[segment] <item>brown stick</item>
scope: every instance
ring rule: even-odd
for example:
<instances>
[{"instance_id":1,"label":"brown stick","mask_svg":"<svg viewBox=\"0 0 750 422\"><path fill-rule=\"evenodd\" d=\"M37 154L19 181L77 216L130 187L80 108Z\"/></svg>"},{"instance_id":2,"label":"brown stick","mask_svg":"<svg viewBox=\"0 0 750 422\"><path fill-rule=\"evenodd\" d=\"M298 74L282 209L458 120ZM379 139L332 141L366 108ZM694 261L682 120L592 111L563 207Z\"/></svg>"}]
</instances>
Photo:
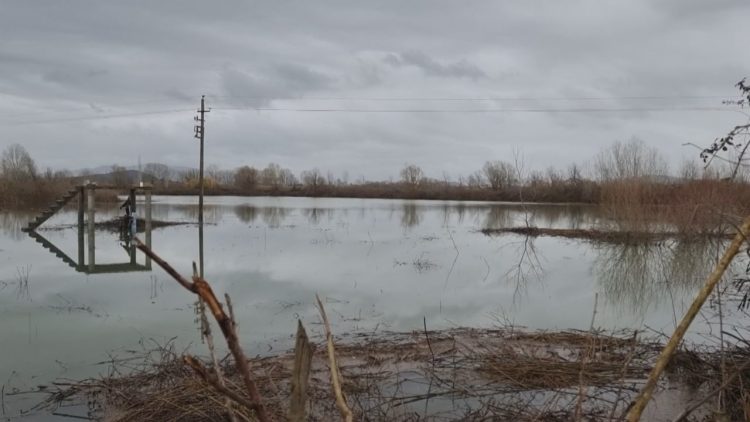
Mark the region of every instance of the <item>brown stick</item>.
<instances>
[{"instance_id":1,"label":"brown stick","mask_svg":"<svg viewBox=\"0 0 750 422\"><path fill-rule=\"evenodd\" d=\"M300 320L298 320L298 327L296 336L295 353L295 357L291 383L291 394L289 415L288 416L289 422L302 422L306 420L307 387L309 379L314 348L309 341L305 330Z\"/></svg>"},{"instance_id":2,"label":"brown stick","mask_svg":"<svg viewBox=\"0 0 750 422\"><path fill-rule=\"evenodd\" d=\"M706 282L696 297L660 354L653 368L645 385L634 401L625 418L630 422L635 422L639 421L642 413L652 396L661 375L677 349L690 325L713 290L718 283L750 232L750 217L747 217Z\"/></svg>"},{"instance_id":3,"label":"brown stick","mask_svg":"<svg viewBox=\"0 0 750 422\"><path fill-rule=\"evenodd\" d=\"M345 422L352 422L353 418L353 414L347 404L346 399L342 391L341 386L343 379L339 371L336 359L334 345L329 322L323 305L318 295L316 293L316 298L320 313L323 320L325 329L329 364L330 369L332 386L336 401L337 406L342 417Z\"/></svg>"},{"instance_id":4,"label":"brown stick","mask_svg":"<svg viewBox=\"0 0 750 422\"><path fill-rule=\"evenodd\" d=\"M185 288L199 296L205 303L213 315L219 326L235 361L238 370L242 377L257 417L262 422L266 422L270 420L257 387L252 377L248 361L241 347L235 328L234 321L227 316L208 283L200 277L194 277L192 283L187 280L138 239L134 238L135 245L160 266Z\"/></svg>"}]
</instances>

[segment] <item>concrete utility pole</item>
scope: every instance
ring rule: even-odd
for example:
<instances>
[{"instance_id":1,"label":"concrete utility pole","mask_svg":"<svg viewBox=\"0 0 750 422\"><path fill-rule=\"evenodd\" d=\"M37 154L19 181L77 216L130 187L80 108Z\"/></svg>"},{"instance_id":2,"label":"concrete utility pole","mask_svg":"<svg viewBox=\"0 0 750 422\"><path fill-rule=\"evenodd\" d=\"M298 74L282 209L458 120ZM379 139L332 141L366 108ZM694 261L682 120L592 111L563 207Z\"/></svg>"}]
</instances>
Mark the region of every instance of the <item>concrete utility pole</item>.
<instances>
[{"instance_id":1,"label":"concrete utility pole","mask_svg":"<svg viewBox=\"0 0 750 422\"><path fill-rule=\"evenodd\" d=\"M200 139L200 153L199 176L199 184L200 188L199 199L199 262L200 263L199 274L202 279L204 275L203 254L203 213L204 191L204 146L205 124L205 114L211 110L205 110L205 97L204 94L201 98L201 107L197 112L200 114L194 118L200 124L195 126L195 138Z\"/></svg>"}]
</instances>

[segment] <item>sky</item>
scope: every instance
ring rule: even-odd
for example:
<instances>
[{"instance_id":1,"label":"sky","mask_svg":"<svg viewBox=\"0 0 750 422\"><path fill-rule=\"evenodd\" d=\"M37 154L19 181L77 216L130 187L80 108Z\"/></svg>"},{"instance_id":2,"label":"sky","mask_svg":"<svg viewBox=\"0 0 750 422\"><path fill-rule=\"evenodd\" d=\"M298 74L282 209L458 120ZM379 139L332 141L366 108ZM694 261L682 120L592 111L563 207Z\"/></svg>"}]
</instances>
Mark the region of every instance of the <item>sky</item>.
<instances>
[{"instance_id":1,"label":"sky","mask_svg":"<svg viewBox=\"0 0 750 422\"><path fill-rule=\"evenodd\" d=\"M406 162L419 165L429 177L469 175L489 160L522 161L524 169L566 168L572 162L587 165L604 146L636 137L659 149L674 167L684 159L698 160L698 151L684 143L706 144L749 118L721 101L738 97L734 84L750 73L748 2L742 0L580 1L330 1L215 1L0 0L0 148L16 142L26 147L41 168L76 169L155 162L182 167L198 167L198 143L193 137L194 116L202 94L211 110L206 119L206 163L229 169L248 164L260 168L273 161L296 172L315 167L354 179L395 179Z\"/></svg>"}]
</instances>

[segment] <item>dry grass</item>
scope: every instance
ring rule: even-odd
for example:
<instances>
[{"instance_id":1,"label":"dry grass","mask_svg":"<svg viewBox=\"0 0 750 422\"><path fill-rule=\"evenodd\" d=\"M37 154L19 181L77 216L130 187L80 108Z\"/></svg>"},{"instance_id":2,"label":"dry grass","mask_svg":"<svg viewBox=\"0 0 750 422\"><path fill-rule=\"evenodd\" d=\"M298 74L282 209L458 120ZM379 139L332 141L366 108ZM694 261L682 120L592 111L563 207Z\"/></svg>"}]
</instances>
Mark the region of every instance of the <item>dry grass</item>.
<instances>
[{"instance_id":1,"label":"dry grass","mask_svg":"<svg viewBox=\"0 0 750 422\"><path fill-rule=\"evenodd\" d=\"M570 419L575 412L580 393L576 387L582 382L588 386L582 415L595 419L612 408L612 399L617 393L619 409L623 408L635 389L637 382L650 367L649 363L658 346L639 342L635 348L632 335L610 336L582 332L522 333L512 330L455 329L440 332L387 333L374 337L358 337L337 345L339 365L345 380L343 389L356 420L388 421L437 420L547 420ZM111 421L140 421L144 420L187 421L219 420L225 413L224 398L186 367L172 345L145 352L138 365L132 367L133 357L113 361L112 376L61 385L44 405L54 406L73 397L87 397L93 414ZM253 373L270 414L277 420L282 420L288 407L293 353L251 360ZM318 347L312 362L312 374L308 391L310 402L310 420L326 421L340 418L332 395L324 347ZM234 367L225 360L222 364L229 388L242 395L242 382ZM244 408L236 407L239 420L255 420Z\"/></svg>"},{"instance_id":2,"label":"dry grass","mask_svg":"<svg viewBox=\"0 0 750 422\"><path fill-rule=\"evenodd\" d=\"M642 231L667 230L681 233L698 234L726 231L729 226L738 224L741 217L750 213L750 186L746 183L711 179L686 181L678 183L661 183L640 179L612 181L602 184L600 204L614 225L625 231Z\"/></svg>"}]
</instances>

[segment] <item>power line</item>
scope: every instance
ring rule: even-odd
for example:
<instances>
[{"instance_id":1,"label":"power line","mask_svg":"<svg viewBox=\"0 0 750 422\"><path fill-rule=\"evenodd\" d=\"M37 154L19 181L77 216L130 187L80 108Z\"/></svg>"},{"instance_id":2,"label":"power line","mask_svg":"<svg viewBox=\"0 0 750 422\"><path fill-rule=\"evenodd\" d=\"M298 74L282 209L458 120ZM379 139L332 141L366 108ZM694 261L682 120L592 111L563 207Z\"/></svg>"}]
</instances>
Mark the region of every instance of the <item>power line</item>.
<instances>
[{"instance_id":1,"label":"power line","mask_svg":"<svg viewBox=\"0 0 750 422\"><path fill-rule=\"evenodd\" d=\"M290 108L268 107L214 107L213 110L241 111L272 112L303 112L326 113L597 113L620 112L679 112L702 111L737 111L729 108L713 107L631 107L609 108L531 108L469 109L378 109L352 108Z\"/></svg>"},{"instance_id":2,"label":"power line","mask_svg":"<svg viewBox=\"0 0 750 422\"><path fill-rule=\"evenodd\" d=\"M160 110L140 112L122 113L116 114L100 115L56 118L36 120L29 120L14 122L8 122L4 124L13 125L43 124L50 123L67 122L93 120L111 119L125 117L134 117L152 115L161 114L178 113L182 112L193 111L192 107L191 109L176 109Z\"/></svg>"},{"instance_id":3,"label":"power line","mask_svg":"<svg viewBox=\"0 0 750 422\"><path fill-rule=\"evenodd\" d=\"M707 106L675 107L580 107L554 108L547 107L533 108L468 108L464 109L458 108L401 108L397 109L369 108L310 108L288 107L230 107L214 107L213 109L219 111L289 112L336 113L460 113L471 114L494 113L613 113L636 112L686 112L703 111L714 112L729 111L736 112L737 110L726 107ZM14 126L96 120L101 120L128 117L135 117L186 112L194 109L184 108L186 109L176 109L154 110L150 111L83 116L78 116L8 122L3 124Z\"/></svg>"},{"instance_id":4,"label":"power line","mask_svg":"<svg viewBox=\"0 0 750 422\"><path fill-rule=\"evenodd\" d=\"M242 99L262 101L271 101L275 100L292 101L381 101L385 102L392 101L464 101L468 102L477 101L606 101L629 100L686 100L709 99L724 99L737 97L735 95L689 95L657 96L653 95L647 96L591 96L569 97L501 97L490 96L484 97L334 97L283 97L279 96L273 97L267 97L232 95L225 96L209 95L212 99Z\"/></svg>"}]
</instances>

